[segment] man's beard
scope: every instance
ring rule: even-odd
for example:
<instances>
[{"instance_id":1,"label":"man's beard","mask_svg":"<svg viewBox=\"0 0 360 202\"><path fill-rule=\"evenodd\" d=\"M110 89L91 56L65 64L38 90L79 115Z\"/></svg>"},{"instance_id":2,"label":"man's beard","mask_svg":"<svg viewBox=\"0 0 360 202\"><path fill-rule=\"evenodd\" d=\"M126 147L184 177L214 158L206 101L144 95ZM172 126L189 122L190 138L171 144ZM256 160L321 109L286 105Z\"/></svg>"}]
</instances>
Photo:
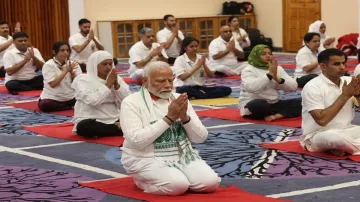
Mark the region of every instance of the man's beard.
<instances>
[{"instance_id":1,"label":"man's beard","mask_svg":"<svg viewBox=\"0 0 360 202\"><path fill-rule=\"evenodd\" d=\"M152 94L158 97L163 99L167 99L171 97L172 93L171 89L170 91L160 92L155 92L155 90L150 86L152 85L148 85L147 90Z\"/></svg>"}]
</instances>

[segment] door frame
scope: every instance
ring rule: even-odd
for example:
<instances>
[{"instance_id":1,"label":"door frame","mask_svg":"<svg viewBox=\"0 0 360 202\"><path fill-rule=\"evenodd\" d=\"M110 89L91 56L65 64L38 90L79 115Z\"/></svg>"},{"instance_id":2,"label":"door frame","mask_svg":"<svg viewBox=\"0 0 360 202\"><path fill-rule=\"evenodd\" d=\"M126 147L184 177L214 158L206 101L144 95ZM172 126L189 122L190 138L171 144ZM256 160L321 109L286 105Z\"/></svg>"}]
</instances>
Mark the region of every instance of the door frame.
<instances>
[{"instance_id":1,"label":"door frame","mask_svg":"<svg viewBox=\"0 0 360 202\"><path fill-rule=\"evenodd\" d=\"M285 35L286 31L286 17L287 19L286 12L285 13L287 4L289 4L289 0L282 0L282 25L283 23L282 29L283 27L282 36L283 34L282 40L283 44L282 47L282 51L287 51L286 44L286 40L284 39L286 39ZM320 21L322 17L321 7L322 9L322 1L320 0L315 0L313 1L318 1L319 3L319 9ZM307 0L303 0L305 1Z\"/></svg>"}]
</instances>

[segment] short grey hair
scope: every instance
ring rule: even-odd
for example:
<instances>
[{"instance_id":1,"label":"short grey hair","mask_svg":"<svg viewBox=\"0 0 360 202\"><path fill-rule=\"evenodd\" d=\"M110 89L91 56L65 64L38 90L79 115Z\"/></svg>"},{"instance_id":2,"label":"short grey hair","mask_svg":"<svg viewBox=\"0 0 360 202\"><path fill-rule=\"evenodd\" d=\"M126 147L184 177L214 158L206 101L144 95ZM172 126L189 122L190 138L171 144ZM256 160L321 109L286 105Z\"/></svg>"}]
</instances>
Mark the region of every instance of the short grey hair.
<instances>
[{"instance_id":1,"label":"short grey hair","mask_svg":"<svg viewBox=\"0 0 360 202\"><path fill-rule=\"evenodd\" d=\"M153 30L151 28L146 27L142 28L139 32L139 36L141 37L145 35L145 34L149 32L153 32Z\"/></svg>"},{"instance_id":2,"label":"short grey hair","mask_svg":"<svg viewBox=\"0 0 360 202\"><path fill-rule=\"evenodd\" d=\"M170 65L168 63L161 61L153 61L155 62L151 62L144 68L143 75L144 77L148 78L150 74L153 69L162 69L169 68L171 69Z\"/></svg>"}]
</instances>

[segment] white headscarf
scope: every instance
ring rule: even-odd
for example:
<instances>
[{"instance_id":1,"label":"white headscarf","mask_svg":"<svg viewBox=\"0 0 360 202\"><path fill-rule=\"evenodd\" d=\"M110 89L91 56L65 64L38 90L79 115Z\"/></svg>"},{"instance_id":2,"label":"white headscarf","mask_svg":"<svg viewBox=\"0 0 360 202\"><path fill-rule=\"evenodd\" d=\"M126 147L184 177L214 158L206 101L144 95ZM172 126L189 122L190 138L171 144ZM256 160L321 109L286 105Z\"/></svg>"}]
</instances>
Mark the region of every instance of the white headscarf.
<instances>
[{"instance_id":1,"label":"white headscarf","mask_svg":"<svg viewBox=\"0 0 360 202\"><path fill-rule=\"evenodd\" d=\"M109 52L105 51L100 50L102 51L97 51L91 54L89 58L88 59L86 67L87 73L87 75L95 80L99 80L100 79L98 76L98 64L99 64L103 61L109 59L113 59L112 55ZM114 66L113 67L114 69Z\"/></svg>"},{"instance_id":2,"label":"white headscarf","mask_svg":"<svg viewBox=\"0 0 360 202\"><path fill-rule=\"evenodd\" d=\"M325 23L324 22L319 20L317 21L316 21L309 26L309 28L308 32L314 32L320 34L321 39L322 38L325 38L327 35L325 31L325 33L321 33L320 30L321 25Z\"/></svg>"}]
</instances>

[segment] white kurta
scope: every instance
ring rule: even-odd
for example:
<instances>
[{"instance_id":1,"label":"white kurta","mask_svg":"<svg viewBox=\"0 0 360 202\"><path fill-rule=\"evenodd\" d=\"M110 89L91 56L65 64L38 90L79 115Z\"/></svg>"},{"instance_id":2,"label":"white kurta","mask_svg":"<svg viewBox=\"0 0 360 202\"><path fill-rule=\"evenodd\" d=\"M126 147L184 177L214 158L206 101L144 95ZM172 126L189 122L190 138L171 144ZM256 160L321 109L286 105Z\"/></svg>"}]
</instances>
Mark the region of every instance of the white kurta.
<instances>
[{"instance_id":1,"label":"white kurta","mask_svg":"<svg viewBox=\"0 0 360 202\"><path fill-rule=\"evenodd\" d=\"M154 147L154 142L170 127L162 118L166 115L169 104L169 100L160 99L156 101L152 100L150 95L145 89L143 96L141 91L133 94L124 99L122 104L120 120L125 139L122 149L123 150L121 161L128 174L134 177L134 181L138 187L148 193L167 195L181 195L189 189L196 192L214 192L220 183L220 177L202 160L198 160L192 161L188 164L179 163L177 168L167 166L163 158L156 157ZM190 141L199 143L205 141L208 134L207 130L201 122L189 102L187 114L191 117L191 121L184 125L187 137ZM180 94L174 94L176 98ZM154 120L155 123L151 124Z\"/></svg>"},{"instance_id":2,"label":"white kurta","mask_svg":"<svg viewBox=\"0 0 360 202\"><path fill-rule=\"evenodd\" d=\"M286 81L282 84L277 83L274 79L270 80L267 76L268 70L256 68L249 64L243 71L241 77L242 80L240 88L242 90L240 91L239 104L240 113L242 116L246 115L250 115L251 113L246 107L245 109L246 104L251 101L257 99L262 99L266 101L271 104L277 103L280 99L280 95L279 90L282 90L286 92L297 91L297 82L286 73L280 65L277 69L278 77L282 78Z\"/></svg>"},{"instance_id":3,"label":"white kurta","mask_svg":"<svg viewBox=\"0 0 360 202\"><path fill-rule=\"evenodd\" d=\"M42 92L40 96L41 99L50 99L55 100L61 102L68 101L74 98L75 96L75 90L71 87L72 81L71 74L67 73L63 79L56 87L52 88L49 84L51 82L59 75L61 74L62 70L58 67L59 63L53 59L49 59L44 65L42 69L42 73L44 78L44 87ZM75 74L77 76L81 75L82 73L79 65L77 68L73 70L72 70Z\"/></svg>"},{"instance_id":4,"label":"white kurta","mask_svg":"<svg viewBox=\"0 0 360 202\"><path fill-rule=\"evenodd\" d=\"M129 53L130 58L129 59L130 69L129 67L128 73L130 74L130 78L135 81L140 81L140 80L143 76L143 71L145 68L151 62L159 60L159 56L156 56L151 59L148 63L141 68L137 68L135 64L134 63L138 62L144 59L149 56L151 51L156 48L160 46L160 44L156 43L152 43L152 48L150 49L147 47L145 45L142 41L139 41L130 48ZM166 54L165 49L163 49L161 53L165 58L169 58Z\"/></svg>"},{"instance_id":5,"label":"white kurta","mask_svg":"<svg viewBox=\"0 0 360 202\"><path fill-rule=\"evenodd\" d=\"M13 42L8 48L2 51L0 51L0 67L3 67L4 66L3 61L3 57L6 51L8 51L16 47L14 46ZM8 38L6 38L2 36L0 36L0 45L7 43L8 41L12 39L11 35L10 37L9 35Z\"/></svg>"},{"instance_id":6,"label":"white kurta","mask_svg":"<svg viewBox=\"0 0 360 202\"><path fill-rule=\"evenodd\" d=\"M165 50L167 55L170 57L175 58L179 56L181 48L181 43L179 43L178 39L175 37L172 44ZM156 36L158 44L159 43L164 43L168 41L172 35L173 33L172 31L165 27L165 28L157 32ZM184 37L183 33L179 30L178 31L178 36L182 41L184 38Z\"/></svg>"},{"instance_id":7,"label":"white kurta","mask_svg":"<svg viewBox=\"0 0 360 202\"><path fill-rule=\"evenodd\" d=\"M37 67L33 64L33 59L29 60L24 66L15 73L10 76L10 75L6 74L5 79L5 83L6 83L11 80L21 80L21 81L25 80L29 80L33 79L36 75L36 71ZM3 58L4 66L5 70L19 63L24 60L25 56L28 54L29 50L28 50L24 53L20 52L17 48L13 48L13 49L6 51ZM34 48L33 47L34 55L38 60L44 62L44 59L43 59L41 54L38 49Z\"/></svg>"},{"instance_id":8,"label":"white kurta","mask_svg":"<svg viewBox=\"0 0 360 202\"><path fill-rule=\"evenodd\" d=\"M88 35L84 37L81 33L76 33L78 34L72 35L69 39L69 44L71 48L71 54L70 59L79 63L84 63L86 64L90 55L98 50L94 41L95 40L90 41L88 45L79 53L76 52L74 48L73 50L73 46L80 46L88 40ZM94 36L94 39L100 43L100 42L96 36Z\"/></svg>"},{"instance_id":9,"label":"white kurta","mask_svg":"<svg viewBox=\"0 0 360 202\"><path fill-rule=\"evenodd\" d=\"M295 59L296 61L296 68L294 73L294 77L297 78L311 74L316 74L318 75L322 73L320 66L317 67L310 72L306 72L303 70L303 66L304 67L318 61L317 58L317 54L314 54L307 46L303 46L298 52Z\"/></svg>"},{"instance_id":10,"label":"white kurta","mask_svg":"<svg viewBox=\"0 0 360 202\"><path fill-rule=\"evenodd\" d=\"M224 41L221 37L220 35L219 37L211 41L210 45L209 46L209 52L210 64L216 71L221 72L229 76L232 75L240 75L242 70L246 67L248 63L246 62L238 62L237 60L237 56L231 50L228 54L221 58L216 60L213 59L213 56L218 53L227 49L227 45L229 42ZM240 47L239 43L235 43L235 48L240 51L244 50Z\"/></svg>"},{"instance_id":11,"label":"white kurta","mask_svg":"<svg viewBox=\"0 0 360 202\"><path fill-rule=\"evenodd\" d=\"M341 77L341 82L339 87L322 74L319 76L309 81L302 91L302 126L303 134L300 138L300 141L303 147L312 152L319 152L334 149L340 149L352 154L360 154L360 127L350 124L354 118L355 114L354 108L356 103L356 98L350 98L334 118L324 127L317 124L310 113L312 110L321 109L325 109L331 106L338 98L342 94L342 89L345 79L349 84L351 81L351 77Z\"/></svg>"},{"instance_id":12,"label":"white kurta","mask_svg":"<svg viewBox=\"0 0 360 202\"><path fill-rule=\"evenodd\" d=\"M189 59L186 53L184 53L184 54L178 57L175 61L174 65L172 69L176 77L174 81L174 87L178 87L186 85L195 86L201 86L205 85L205 71L204 67L200 67L196 72L184 81L182 81L179 77L179 76L192 69L196 63L200 60L202 56L198 54L196 56L196 61L194 62ZM206 59L205 63L211 71L215 71L216 70L212 69L208 59Z\"/></svg>"},{"instance_id":13,"label":"white kurta","mask_svg":"<svg viewBox=\"0 0 360 202\"><path fill-rule=\"evenodd\" d=\"M241 28L240 27L238 32L234 32L234 30L232 33L233 35L231 39L233 39L233 38L237 40L242 36L247 35L247 32L243 29ZM251 44L251 42L249 36L247 36L243 42L243 40L239 41L239 43L240 47L245 48L250 46Z\"/></svg>"},{"instance_id":14,"label":"white kurta","mask_svg":"<svg viewBox=\"0 0 360 202\"><path fill-rule=\"evenodd\" d=\"M120 109L122 100L127 96L131 94L129 87L123 80L121 77L118 77L118 81L121 87L116 91L113 86L110 90L105 84L107 82L104 80L94 81L92 77L83 74L75 78L71 87L75 89L75 97L77 101L74 107L75 113L73 120L74 124L74 132L76 131L76 127L79 122L86 119L96 119L96 121L106 124L112 124L119 120Z\"/></svg>"}]
</instances>

